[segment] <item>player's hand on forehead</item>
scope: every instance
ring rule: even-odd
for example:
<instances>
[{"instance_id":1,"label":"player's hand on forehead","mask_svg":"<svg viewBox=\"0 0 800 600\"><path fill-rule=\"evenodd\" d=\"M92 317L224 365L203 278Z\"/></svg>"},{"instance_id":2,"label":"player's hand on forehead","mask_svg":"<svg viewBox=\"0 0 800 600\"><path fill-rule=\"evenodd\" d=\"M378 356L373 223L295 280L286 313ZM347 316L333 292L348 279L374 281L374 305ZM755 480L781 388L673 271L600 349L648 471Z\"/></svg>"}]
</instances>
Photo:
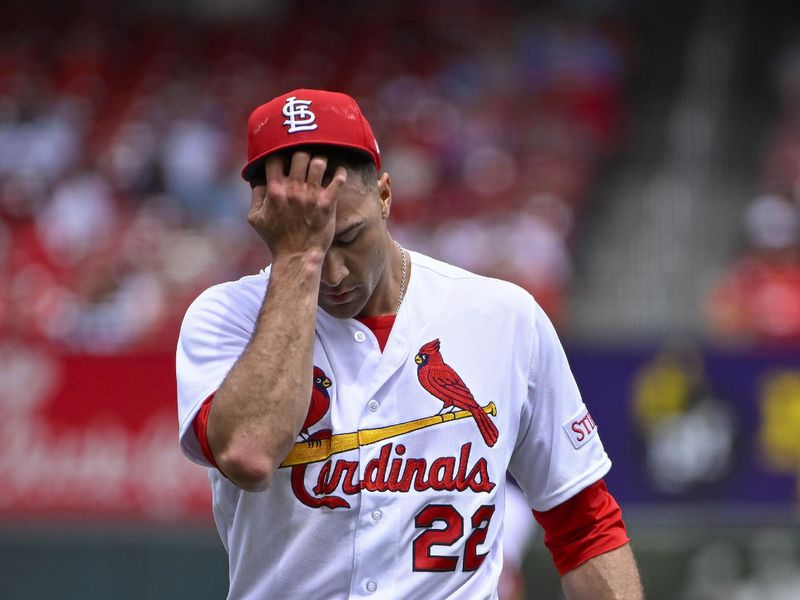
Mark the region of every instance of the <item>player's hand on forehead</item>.
<instances>
[{"instance_id":1,"label":"player's hand on forehead","mask_svg":"<svg viewBox=\"0 0 800 600\"><path fill-rule=\"evenodd\" d=\"M266 186L253 188L251 205L247 220L267 244L275 258L282 252L299 253L319 249L326 253L332 242L335 226L335 214L337 195L346 181L347 173L343 166L338 166L329 184L323 185L328 160L323 156L312 156L308 151L295 151L291 156L287 171L285 167L285 157L279 153L267 157L264 167Z\"/></svg>"}]
</instances>

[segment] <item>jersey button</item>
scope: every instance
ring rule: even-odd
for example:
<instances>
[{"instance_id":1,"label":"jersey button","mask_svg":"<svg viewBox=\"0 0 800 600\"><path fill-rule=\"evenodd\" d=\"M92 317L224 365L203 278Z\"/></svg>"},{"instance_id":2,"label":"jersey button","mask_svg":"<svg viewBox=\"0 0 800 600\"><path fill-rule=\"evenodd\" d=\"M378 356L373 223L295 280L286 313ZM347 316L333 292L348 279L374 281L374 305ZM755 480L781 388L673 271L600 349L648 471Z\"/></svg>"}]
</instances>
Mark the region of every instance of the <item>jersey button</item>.
<instances>
[{"instance_id":1,"label":"jersey button","mask_svg":"<svg viewBox=\"0 0 800 600\"><path fill-rule=\"evenodd\" d=\"M366 590L370 593L374 593L377 589L377 583L373 581L368 581L366 584Z\"/></svg>"},{"instance_id":2,"label":"jersey button","mask_svg":"<svg viewBox=\"0 0 800 600\"><path fill-rule=\"evenodd\" d=\"M368 402L368 408L373 412L377 411L380 405L380 404L377 400L373 399Z\"/></svg>"},{"instance_id":3,"label":"jersey button","mask_svg":"<svg viewBox=\"0 0 800 600\"><path fill-rule=\"evenodd\" d=\"M359 330L355 332L354 337L355 341L359 343L365 342L366 336L364 332Z\"/></svg>"},{"instance_id":4,"label":"jersey button","mask_svg":"<svg viewBox=\"0 0 800 600\"><path fill-rule=\"evenodd\" d=\"M374 510L371 515L374 521L377 522L381 520L382 516L382 512L379 510Z\"/></svg>"}]
</instances>

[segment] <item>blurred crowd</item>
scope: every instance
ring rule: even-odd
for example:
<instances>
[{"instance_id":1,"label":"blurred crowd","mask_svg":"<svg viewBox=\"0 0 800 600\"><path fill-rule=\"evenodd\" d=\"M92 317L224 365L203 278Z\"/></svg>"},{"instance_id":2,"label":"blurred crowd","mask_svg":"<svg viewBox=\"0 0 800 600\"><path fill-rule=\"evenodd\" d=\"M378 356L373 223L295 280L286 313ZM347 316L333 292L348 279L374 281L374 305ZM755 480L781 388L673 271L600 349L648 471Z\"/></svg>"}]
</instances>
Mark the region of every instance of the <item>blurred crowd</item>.
<instances>
[{"instance_id":1,"label":"blurred crowd","mask_svg":"<svg viewBox=\"0 0 800 600\"><path fill-rule=\"evenodd\" d=\"M743 241L740 253L710 292L706 307L711 329L720 338L738 342L762 344L800 344L800 43L787 46L776 62L773 81L778 102L777 116L771 130L767 132L762 157L760 191L746 206L742 219Z\"/></svg>"},{"instance_id":2,"label":"blurred crowd","mask_svg":"<svg viewBox=\"0 0 800 600\"><path fill-rule=\"evenodd\" d=\"M251 108L293 87L322 87L346 91L358 98L377 135L394 185L393 230L403 244L474 270L514 280L532 291L559 324L566 320L563 295L570 280L575 232L602 167L618 147L625 120L626 24L609 18L566 18L554 11L502 7L490 2L466 3L454 12L448 3L383 2L362 11L356 3L285 3L267 19L246 22L190 23L160 17L116 19L109 10L57 11L29 22L4 26L0 50L0 336L43 342L71 351L107 353L173 347L182 315L191 300L206 286L260 270L270 259L244 221L250 188L237 176L244 158L244 124Z\"/></svg>"}]
</instances>

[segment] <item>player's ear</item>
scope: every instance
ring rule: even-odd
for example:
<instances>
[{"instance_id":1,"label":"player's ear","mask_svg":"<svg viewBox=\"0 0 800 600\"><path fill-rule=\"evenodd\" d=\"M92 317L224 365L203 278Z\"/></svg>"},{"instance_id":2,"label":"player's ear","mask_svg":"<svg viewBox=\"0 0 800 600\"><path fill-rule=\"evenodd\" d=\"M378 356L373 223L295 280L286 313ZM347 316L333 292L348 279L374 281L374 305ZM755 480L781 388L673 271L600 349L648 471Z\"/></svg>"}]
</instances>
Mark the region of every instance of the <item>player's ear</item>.
<instances>
[{"instance_id":1,"label":"player's ear","mask_svg":"<svg viewBox=\"0 0 800 600\"><path fill-rule=\"evenodd\" d=\"M381 205L382 218L385 220L389 217L392 197L391 188L391 180L389 174L384 172L377 181L378 193Z\"/></svg>"}]
</instances>

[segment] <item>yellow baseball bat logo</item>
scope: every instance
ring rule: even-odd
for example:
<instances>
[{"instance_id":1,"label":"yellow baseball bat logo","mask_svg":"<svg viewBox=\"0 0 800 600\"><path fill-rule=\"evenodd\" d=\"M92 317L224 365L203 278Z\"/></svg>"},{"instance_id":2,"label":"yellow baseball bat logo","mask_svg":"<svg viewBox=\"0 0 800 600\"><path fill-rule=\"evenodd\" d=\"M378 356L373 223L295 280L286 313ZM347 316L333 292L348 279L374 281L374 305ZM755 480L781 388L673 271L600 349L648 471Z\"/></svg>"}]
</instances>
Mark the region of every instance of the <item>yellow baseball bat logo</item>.
<instances>
[{"instance_id":1,"label":"yellow baseball bat logo","mask_svg":"<svg viewBox=\"0 0 800 600\"><path fill-rule=\"evenodd\" d=\"M361 446L372 444L424 428L472 416L468 410L460 411L431 416L385 427L361 430L354 432L333 435L328 439L319 440L311 444L307 442L300 442L296 443L279 467L287 467L324 461L333 455L355 449ZM497 412L493 401L481 408L489 415L496 416Z\"/></svg>"}]
</instances>

